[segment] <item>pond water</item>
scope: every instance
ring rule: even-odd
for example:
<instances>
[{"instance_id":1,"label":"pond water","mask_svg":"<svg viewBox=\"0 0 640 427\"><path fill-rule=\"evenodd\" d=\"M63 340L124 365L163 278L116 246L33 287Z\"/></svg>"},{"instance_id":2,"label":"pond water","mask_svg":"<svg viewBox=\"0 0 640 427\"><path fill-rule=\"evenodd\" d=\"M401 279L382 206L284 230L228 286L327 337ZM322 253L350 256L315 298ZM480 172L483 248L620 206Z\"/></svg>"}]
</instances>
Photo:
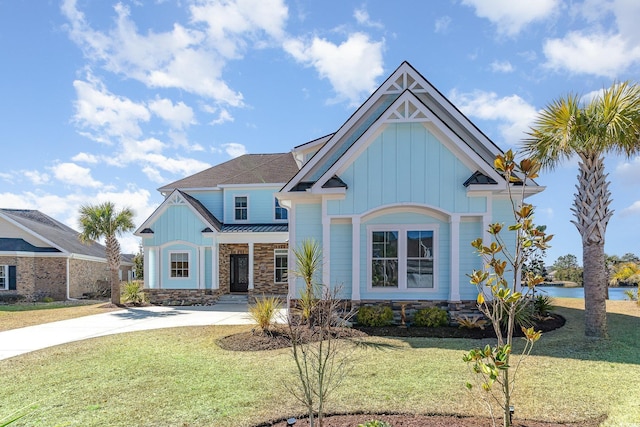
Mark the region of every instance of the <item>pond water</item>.
<instances>
[{"instance_id":1,"label":"pond water","mask_svg":"<svg viewBox=\"0 0 640 427\"><path fill-rule=\"evenodd\" d=\"M536 295L539 291L542 295L547 295L553 297L580 298L584 298L584 288L580 287L568 287L570 288L551 286L538 286L536 289ZM637 290L637 288L629 287L609 287L609 299L614 300L628 300L625 294L625 290Z\"/></svg>"}]
</instances>

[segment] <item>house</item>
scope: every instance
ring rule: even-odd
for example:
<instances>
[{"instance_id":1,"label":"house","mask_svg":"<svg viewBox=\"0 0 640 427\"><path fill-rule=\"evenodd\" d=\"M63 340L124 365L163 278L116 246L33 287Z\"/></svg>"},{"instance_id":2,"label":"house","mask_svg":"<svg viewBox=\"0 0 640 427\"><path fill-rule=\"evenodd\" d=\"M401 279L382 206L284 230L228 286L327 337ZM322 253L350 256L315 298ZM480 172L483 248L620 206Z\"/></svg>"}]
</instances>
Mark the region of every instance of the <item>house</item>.
<instances>
[{"instance_id":1,"label":"house","mask_svg":"<svg viewBox=\"0 0 640 427\"><path fill-rule=\"evenodd\" d=\"M109 274L105 253L105 247L97 243L83 244L78 239L78 232L37 210L11 209L0 209L0 300L11 300L19 296L37 300L48 297L58 300L73 298L80 298L89 293L94 293L102 287L108 287ZM122 263L120 274L122 280L131 280L133 272L133 263L129 260Z\"/></svg>"},{"instance_id":2,"label":"house","mask_svg":"<svg viewBox=\"0 0 640 427\"><path fill-rule=\"evenodd\" d=\"M332 288L339 286L342 297L356 304L405 304L415 308L424 305L437 305L456 310L475 304L477 292L465 276L482 263L469 244L477 237L488 237L485 231L490 223L511 221L512 213L505 180L493 167L493 159L502 151L433 86L407 62L402 63L336 132L296 147L289 154L245 155L159 189L167 197L158 209L135 233L142 237L145 250L145 285L156 293L168 291L215 299L218 295L231 292L287 294L290 299L299 298L304 282L286 271L295 264L291 248L299 246L306 238L320 242L323 259L319 282ZM527 196L543 190L533 182L525 188Z\"/></svg>"}]
</instances>

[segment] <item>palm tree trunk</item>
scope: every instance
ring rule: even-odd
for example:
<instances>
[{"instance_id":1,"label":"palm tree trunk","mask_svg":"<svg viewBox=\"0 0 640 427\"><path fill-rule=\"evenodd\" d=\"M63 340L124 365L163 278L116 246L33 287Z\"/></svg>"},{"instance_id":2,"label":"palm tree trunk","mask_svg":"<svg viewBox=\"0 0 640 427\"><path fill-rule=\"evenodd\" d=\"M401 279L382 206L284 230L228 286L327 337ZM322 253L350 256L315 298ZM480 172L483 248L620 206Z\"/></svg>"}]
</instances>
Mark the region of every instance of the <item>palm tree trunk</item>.
<instances>
[{"instance_id":1,"label":"palm tree trunk","mask_svg":"<svg viewBox=\"0 0 640 427\"><path fill-rule=\"evenodd\" d=\"M111 284L111 304L120 305L120 284L119 271L121 259L120 250L120 246L115 236L113 235L106 236L106 250L107 260L110 272Z\"/></svg>"},{"instance_id":2,"label":"palm tree trunk","mask_svg":"<svg viewBox=\"0 0 640 427\"><path fill-rule=\"evenodd\" d=\"M611 201L607 176L604 171L604 164L602 156L595 153L579 153L580 157L577 191L572 210L576 219L572 221L576 226L582 238L583 254L583 283L585 294L585 333L587 337L606 338L608 334L606 312L607 282L604 249L606 227L613 213L609 208Z\"/></svg>"}]
</instances>

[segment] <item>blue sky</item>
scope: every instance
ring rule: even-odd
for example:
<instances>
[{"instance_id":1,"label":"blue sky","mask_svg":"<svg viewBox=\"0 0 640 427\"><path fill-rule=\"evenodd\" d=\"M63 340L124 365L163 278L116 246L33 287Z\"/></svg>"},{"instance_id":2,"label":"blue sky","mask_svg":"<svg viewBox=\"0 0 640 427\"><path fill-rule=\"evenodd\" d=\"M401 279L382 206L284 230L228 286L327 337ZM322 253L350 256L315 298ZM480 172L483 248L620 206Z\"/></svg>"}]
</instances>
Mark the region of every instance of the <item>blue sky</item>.
<instances>
[{"instance_id":1,"label":"blue sky","mask_svg":"<svg viewBox=\"0 0 640 427\"><path fill-rule=\"evenodd\" d=\"M351 114L402 61L406 59L503 149L516 148L537 112L554 99L570 92L586 95L611 85L614 80L638 80L640 65L640 4L637 0L531 1L495 0L376 1L194 0L52 1L0 0L0 53L3 63L0 84L0 138L2 149L0 176L0 207L37 209L77 229L78 206L108 200L134 209L139 225L162 200L156 188L244 153L286 152L295 146L337 130ZM609 254L640 253L640 157L626 158L611 156L606 159L615 213L608 227L606 250ZM577 161L571 161L538 179L548 189L530 200L538 206L537 221L556 235L546 262L571 252L581 258L581 242L570 213L577 173ZM128 235L121 241L124 251L135 252L139 241Z\"/></svg>"}]
</instances>

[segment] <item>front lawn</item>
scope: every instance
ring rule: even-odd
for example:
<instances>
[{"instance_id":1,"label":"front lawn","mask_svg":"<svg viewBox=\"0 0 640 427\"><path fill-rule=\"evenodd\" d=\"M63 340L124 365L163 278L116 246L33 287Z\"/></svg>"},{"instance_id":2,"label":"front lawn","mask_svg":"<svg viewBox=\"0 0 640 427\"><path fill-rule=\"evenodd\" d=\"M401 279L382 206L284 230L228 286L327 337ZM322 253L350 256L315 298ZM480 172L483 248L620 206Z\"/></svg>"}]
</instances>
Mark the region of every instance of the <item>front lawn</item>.
<instances>
[{"instance_id":1,"label":"front lawn","mask_svg":"<svg viewBox=\"0 0 640 427\"><path fill-rule=\"evenodd\" d=\"M0 331L2 331L75 318L95 314L99 314L112 309L108 308L101 308L106 303L66 302L54 302L50 303L29 303L5 305L0 305Z\"/></svg>"},{"instance_id":2,"label":"front lawn","mask_svg":"<svg viewBox=\"0 0 640 427\"><path fill-rule=\"evenodd\" d=\"M286 391L287 382L294 381L291 371L293 364L287 349L255 352L235 352L219 349L215 339L252 328L244 326L218 326L167 329L110 336L51 348L0 362L3 387L2 413L6 415L32 404L37 408L14 426L71 426L251 426L264 421L302 414L303 410ZM526 363L515 397L516 417L552 421L575 421L607 415L605 427L640 423L640 408L637 391L640 381L640 308L632 302L613 301L609 304L611 341L600 343L583 338L583 300L557 300L562 307L557 311L568 320L564 328L545 334ZM469 378L462 357L463 351L490 341L429 338L367 338L372 342L386 344L387 349L357 349L355 369L333 400L328 412L398 412L485 415L482 409L466 391L463 384Z\"/></svg>"}]
</instances>

